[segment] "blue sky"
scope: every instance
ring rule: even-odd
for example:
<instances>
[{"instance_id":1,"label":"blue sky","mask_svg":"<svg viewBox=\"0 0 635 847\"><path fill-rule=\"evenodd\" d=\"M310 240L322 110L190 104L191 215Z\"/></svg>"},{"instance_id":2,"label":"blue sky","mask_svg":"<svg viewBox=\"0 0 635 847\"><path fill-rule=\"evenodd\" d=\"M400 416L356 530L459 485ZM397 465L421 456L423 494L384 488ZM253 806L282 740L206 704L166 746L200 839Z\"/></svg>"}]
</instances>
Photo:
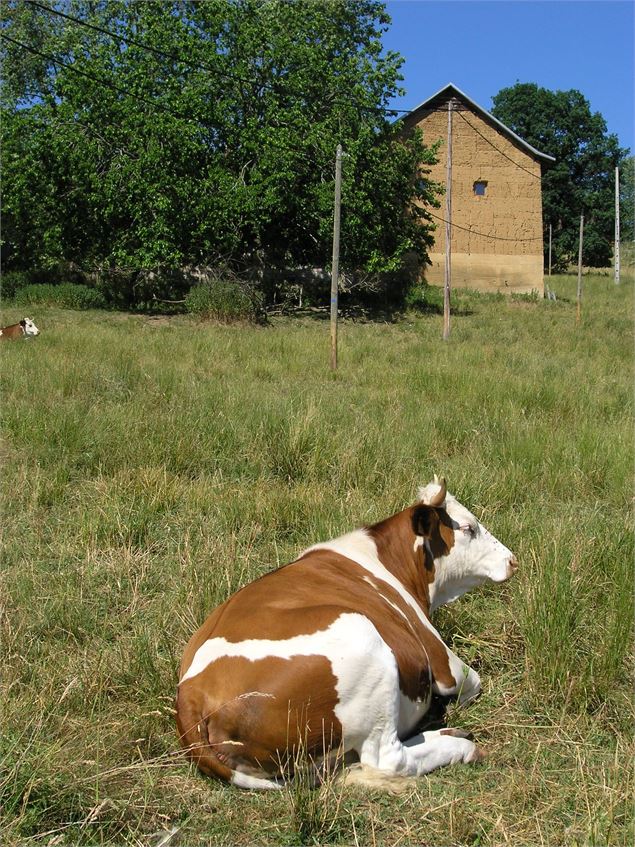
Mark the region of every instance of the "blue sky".
<instances>
[{"instance_id":1,"label":"blue sky","mask_svg":"<svg viewBox=\"0 0 635 847\"><path fill-rule=\"evenodd\" d=\"M406 95L390 102L395 108L411 109L451 81L486 110L491 110L493 96L502 88L521 82L532 82L551 90L578 89L590 103L592 111L601 113L607 124L607 131L617 134L620 145L635 153L634 84L635 2L630 0L472 0L388 0L386 7L394 23L383 36L384 48L399 52L405 59L402 71Z\"/></svg>"}]
</instances>

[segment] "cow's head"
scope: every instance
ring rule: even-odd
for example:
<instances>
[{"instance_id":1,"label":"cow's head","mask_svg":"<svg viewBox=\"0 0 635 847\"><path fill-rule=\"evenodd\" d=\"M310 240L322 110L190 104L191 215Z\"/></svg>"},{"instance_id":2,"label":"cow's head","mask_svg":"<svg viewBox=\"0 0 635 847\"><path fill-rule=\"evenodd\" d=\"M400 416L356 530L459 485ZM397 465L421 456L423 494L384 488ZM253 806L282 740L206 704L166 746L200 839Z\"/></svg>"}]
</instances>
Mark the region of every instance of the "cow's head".
<instances>
[{"instance_id":1,"label":"cow's head","mask_svg":"<svg viewBox=\"0 0 635 847\"><path fill-rule=\"evenodd\" d=\"M435 475L435 481L418 490L421 503L435 508L439 517L442 543L436 549L431 544L432 538L426 541L434 560L433 578L429 586L431 610L454 600L471 589L487 581L502 582L510 578L518 568L514 554L498 540L478 521L476 517L447 492L445 480L438 480Z\"/></svg>"},{"instance_id":2,"label":"cow's head","mask_svg":"<svg viewBox=\"0 0 635 847\"><path fill-rule=\"evenodd\" d=\"M30 318L23 318L19 323L23 330L23 334L28 337L32 336L36 336L39 334L39 330L34 323Z\"/></svg>"}]
</instances>

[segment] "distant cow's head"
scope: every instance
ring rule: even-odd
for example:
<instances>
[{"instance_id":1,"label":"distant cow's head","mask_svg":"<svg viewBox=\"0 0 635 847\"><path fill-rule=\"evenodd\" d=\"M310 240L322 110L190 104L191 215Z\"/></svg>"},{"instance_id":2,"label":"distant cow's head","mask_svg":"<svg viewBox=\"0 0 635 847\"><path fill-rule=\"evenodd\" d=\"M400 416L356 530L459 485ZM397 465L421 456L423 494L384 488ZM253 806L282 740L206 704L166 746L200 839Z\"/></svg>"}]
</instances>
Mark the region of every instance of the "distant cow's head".
<instances>
[{"instance_id":1,"label":"distant cow's head","mask_svg":"<svg viewBox=\"0 0 635 847\"><path fill-rule=\"evenodd\" d=\"M39 334L39 330L34 323L30 318L24 318L19 322L25 336L36 336Z\"/></svg>"},{"instance_id":2,"label":"distant cow's head","mask_svg":"<svg viewBox=\"0 0 635 847\"><path fill-rule=\"evenodd\" d=\"M424 505L434 507L439 517L439 531L436 535L438 548L432 547L431 552L434 558L434 573L430 588L431 610L452 601L471 589L488 580L502 582L510 578L517 569L517 562L513 553L499 541L479 522L475 516L446 491L445 480L436 480L419 490L419 498ZM423 527L419 534L428 539L428 546L435 541Z\"/></svg>"},{"instance_id":3,"label":"distant cow's head","mask_svg":"<svg viewBox=\"0 0 635 847\"><path fill-rule=\"evenodd\" d=\"M33 337L39 334L38 329L30 318L23 318L19 322L0 328L0 338L4 340L13 340Z\"/></svg>"}]
</instances>

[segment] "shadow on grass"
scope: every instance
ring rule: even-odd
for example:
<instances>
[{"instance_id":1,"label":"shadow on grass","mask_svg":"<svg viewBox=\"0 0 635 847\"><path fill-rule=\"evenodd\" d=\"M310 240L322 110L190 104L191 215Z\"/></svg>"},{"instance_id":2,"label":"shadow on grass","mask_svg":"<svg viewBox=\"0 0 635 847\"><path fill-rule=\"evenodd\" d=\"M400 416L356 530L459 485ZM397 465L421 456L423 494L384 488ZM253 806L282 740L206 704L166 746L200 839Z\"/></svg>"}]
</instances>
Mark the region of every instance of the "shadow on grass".
<instances>
[{"instance_id":1,"label":"shadow on grass","mask_svg":"<svg viewBox=\"0 0 635 847\"><path fill-rule=\"evenodd\" d=\"M338 316L340 320L347 320L359 323L397 323L405 319L409 314L443 316L443 307L435 303L430 303L407 310L402 307L380 306L345 305L338 308ZM283 315L300 319L306 319L325 322L330 320L330 308L325 306L316 306L312 307L296 308L283 311L270 310L269 316ZM473 310L462 306L450 309L453 316L469 317L475 314Z\"/></svg>"},{"instance_id":2,"label":"shadow on grass","mask_svg":"<svg viewBox=\"0 0 635 847\"><path fill-rule=\"evenodd\" d=\"M348 320L360 323L395 323L403 319L404 315L403 309L387 307L369 307L357 305L346 305L338 308L338 319L343 320ZM315 306L313 307L297 308L286 311L284 314L290 317L325 322L330 321L330 308L325 306Z\"/></svg>"}]
</instances>

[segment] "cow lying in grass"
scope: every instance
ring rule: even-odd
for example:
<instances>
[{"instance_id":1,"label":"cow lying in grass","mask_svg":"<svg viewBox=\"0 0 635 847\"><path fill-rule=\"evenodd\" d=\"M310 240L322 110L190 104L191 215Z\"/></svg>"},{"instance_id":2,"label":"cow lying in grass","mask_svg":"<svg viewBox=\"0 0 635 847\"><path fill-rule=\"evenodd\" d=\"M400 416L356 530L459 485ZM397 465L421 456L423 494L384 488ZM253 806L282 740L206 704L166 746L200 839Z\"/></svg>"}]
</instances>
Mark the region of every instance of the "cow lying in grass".
<instances>
[{"instance_id":1,"label":"cow lying in grass","mask_svg":"<svg viewBox=\"0 0 635 847\"><path fill-rule=\"evenodd\" d=\"M468 702L480 694L480 676L448 649L430 621L430 612L489 579L500 583L510 578L517 568L515 556L436 480L420 490L417 504L378 523L306 549L299 558L244 587L213 612L188 643L181 665L177 701L177 722L182 743L201 771L245 788L279 788L300 749L314 761L339 752L369 768L397 776L417 776L448 764L479 761L480 755L473 741L462 730L444 729L412 735L430 705L433 693Z\"/></svg>"},{"instance_id":2,"label":"cow lying in grass","mask_svg":"<svg viewBox=\"0 0 635 847\"><path fill-rule=\"evenodd\" d=\"M17 323L4 327L0 329L0 339L8 339L27 338L36 336L39 334L39 330L30 318L24 318Z\"/></svg>"}]
</instances>

